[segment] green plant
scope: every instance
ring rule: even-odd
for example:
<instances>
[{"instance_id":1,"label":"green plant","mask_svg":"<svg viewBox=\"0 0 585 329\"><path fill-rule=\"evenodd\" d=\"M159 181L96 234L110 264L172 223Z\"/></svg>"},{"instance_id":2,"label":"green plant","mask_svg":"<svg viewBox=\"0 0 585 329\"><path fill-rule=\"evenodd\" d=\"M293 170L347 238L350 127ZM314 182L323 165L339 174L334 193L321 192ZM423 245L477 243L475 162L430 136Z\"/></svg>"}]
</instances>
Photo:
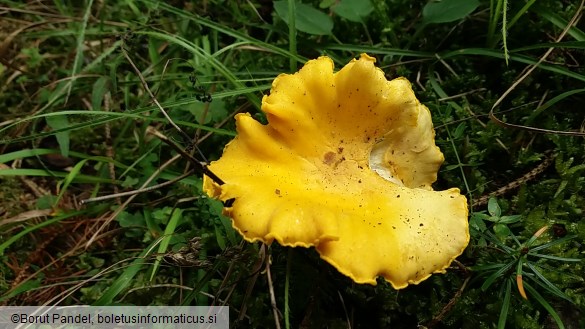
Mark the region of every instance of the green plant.
<instances>
[{"instance_id":1,"label":"green plant","mask_svg":"<svg viewBox=\"0 0 585 329\"><path fill-rule=\"evenodd\" d=\"M507 225L519 222L522 217L518 215L508 216L501 216L501 210L496 200L492 198L489 203L488 210L491 216L481 213L473 214L470 224L472 229L472 236L479 240L477 248L489 250L493 250L501 255L496 257L492 263L482 263L471 267L472 270L478 273L476 279L485 278L480 288L484 291L490 289L494 284L499 283L498 295L503 298L498 324L498 328L504 328L512 301L512 287L515 286L519 294L523 299L528 300L528 296L535 299L552 317L560 328L564 328L564 324L555 310L539 290L544 291L553 296L572 302L568 296L543 275L543 271L555 271L547 263L551 261L562 262L581 262L580 258L570 258L541 253L542 251L567 242L575 238L575 236L567 236L544 243L538 244L538 239L549 227L544 226L523 242L509 229ZM495 223L493 225L494 234L485 226L484 220ZM524 291L528 289L529 295Z\"/></svg>"},{"instance_id":2,"label":"green plant","mask_svg":"<svg viewBox=\"0 0 585 329\"><path fill-rule=\"evenodd\" d=\"M483 211L479 212L475 212L471 215L470 224L473 228L480 232L484 232L487 227L485 221L492 222L493 224L492 228L496 236L502 241L512 233L508 225L519 222L522 216L520 215L502 216L502 211L495 198L490 198L488 205L488 211L489 215ZM480 240L480 245L485 245L485 240Z\"/></svg>"}]
</instances>

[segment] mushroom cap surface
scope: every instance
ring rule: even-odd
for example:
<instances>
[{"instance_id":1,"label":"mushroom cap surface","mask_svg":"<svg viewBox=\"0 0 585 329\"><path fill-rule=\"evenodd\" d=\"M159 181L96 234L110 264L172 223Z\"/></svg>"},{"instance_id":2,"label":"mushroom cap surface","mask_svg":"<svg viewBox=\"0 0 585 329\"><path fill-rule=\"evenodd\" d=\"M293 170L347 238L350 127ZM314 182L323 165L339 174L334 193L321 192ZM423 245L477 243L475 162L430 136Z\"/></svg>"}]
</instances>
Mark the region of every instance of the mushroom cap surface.
<instances>
[{"instance_id":1,"label":"mushroom cap surface","mask_svg":"<svg viewBox=\"0 0 585 329\"><path fill-rule=\"evenodd\" d=\"M269 123L264 126L246 113L236 115L237 136L227 144L220 159L211 163L209 169L226 183L221 186L204 176L204 190L208 195L223 201L235 199L224 211L233 221L234 228L248 241L277 242L283 246L316 248L322 258L358 283L376 284L376 278L381 275L397 289L421 282L434 273L443 272L457 256L461 254L469 242L467 201L457 188L434 192L431 186L444 159L435 143L430 111L417 100L408 80L401 77L388 82L382 71L374 66L375 59L363 54L335 73L332 60L325 56L310 61L296 74L281 74L273 81L271 93L263 98L262 109Z\"/></svg>"}]
</instances>

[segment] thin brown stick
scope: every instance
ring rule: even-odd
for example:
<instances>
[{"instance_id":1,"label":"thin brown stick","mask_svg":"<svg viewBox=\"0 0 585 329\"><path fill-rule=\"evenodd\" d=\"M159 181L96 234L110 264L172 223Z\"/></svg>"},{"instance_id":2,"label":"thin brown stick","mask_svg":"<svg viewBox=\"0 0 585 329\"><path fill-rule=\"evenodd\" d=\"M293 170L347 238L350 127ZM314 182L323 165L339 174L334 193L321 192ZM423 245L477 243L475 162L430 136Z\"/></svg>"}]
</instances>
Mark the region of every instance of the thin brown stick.
<instances>
[{"instance_id":1,"label":"thin brown stick","mask_svg":"<svg viewBox=\"0 0 585 329\"><path fill-rule=\"evenodd\" d=\"M436 315L426 327L431 328L435 326L439 323L442 322L445 317L450 311L453 308L457 301L461 296L469 281L471 277L470 276L465 279L465 280L462 285L458 290L457 292L451 299L443 308L438 315Z\"/></svg>"},{"instance_id":2,"label":"thin brown stick","mask_svg":"<svg viewBox=\"0 0 585 329\"><path fill-rule=\"evenodd\" d=\"M271 275L270 266L271 261L270 260L270 255L268 255L266 262L265 269L267 277L268 282L271 305L274 317L275 325L276 328L279 329L281 328L279 318L279 311L277 307L274 290L273 283Z\"/></svg>"},{"instance_id":3,"label":"thin brown stick","mask_svg":"<svg viewBox=\"0 0 585 329\"><path fill-rule=\"evenodd\" d=\"M217 297L224 290L228 280L234 270L236 263L237 262L230 262L230 264L226 273L221 283L217 292ZM225 306L229 300L236 287L236 285L232 285L221 306ZM245 240L242 240L239 245L238 247L241 251L242 250L245 244ZM237 278L241 277L240 273Z\"/></svg>"},{"instance_id":4,"label":"thin brown stick","mask_svg":"<svg viewBox=\"0 0 585 329\"><path fill-rule=\"evenodd\" d=\"M533 169L519 178L494 191L475 200L472 205L473 208L487 204L490 198L500 196L505 194L512 190L516 189L521 185L526 183L532 180L547 169L553 162L553 161L557 155L551 152L545 155L545 160Z\"/></svg>"},{"instance_id":5,"label":"thin brown stick","mask_svg":"<svg viewBox=\"0 0 585 329\"><path fill-rule=\"evenodd\" d=\"M83 200L79 203L84 204L112 199L113 198L117 198L134 195L158 189L166 186L171 185L191 175L194 172L191 170L171 180L145 188L140 188L136 190L118 193L117 193Z\"/></svg>"},{"instance_id":6,"label":"thin brown stick","mask_svg":"<svg viewBox=\"0 0 585 329\"><path fill-rule=\"evenodd\" d=\"M267 248L265 244L262 244L258 253L259 257L255 264L252 271L253 275L248 282L242 301L237 321L242 321L246 315L247 307L247 302L250 297L258 277L260 276L262 266L265 261L268 261L266 251Z\"/></svg>"}]
</instances>

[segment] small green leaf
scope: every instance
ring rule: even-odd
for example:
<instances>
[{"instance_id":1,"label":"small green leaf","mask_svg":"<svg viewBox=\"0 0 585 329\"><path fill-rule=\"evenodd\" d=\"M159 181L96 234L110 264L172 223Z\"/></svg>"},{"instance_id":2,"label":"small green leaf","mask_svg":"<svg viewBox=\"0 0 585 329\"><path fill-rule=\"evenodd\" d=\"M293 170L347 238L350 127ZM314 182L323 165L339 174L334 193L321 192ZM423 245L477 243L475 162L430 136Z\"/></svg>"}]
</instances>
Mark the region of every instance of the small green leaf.
<instances>
[{"instance_id":1,"label":"small green leaf","mask_svg":"<svg viewBox=\"0 0 585 329\"><path fill-rule=\"evenodd\" d=\"M369 0L341 0L338 4L332 7L333 12L341 17L353 22L363 23L365 19L374 9L374 8Z\"/></svg>"},{"instance_id":2,"label":"small green leaf","mask_svg":"<svg viewBox=\"0 0 585 329\"><path fill-rule=\"evenodd\" d=\"M317 35L330 35L334 24L331 17L320 11L308 5L297 2L296 6L295 25L297 30L307 33ZM279 1L274 1L274 8L276 13L280 18L288 24L288 5L286 0Z\"/></svg>"},{"instance_id":3,"label":"small green leaf","mask_svg":"<svg viewBox=\"0 0 585 329\"><path fill-rule=\"evenodd\" d=\"M37 199L36 203L36 207L41 210L46 209L51 209L53 205L57 200L57 196L51 195L44 195Z\"/></svg>"},{"instance_id":4,"label":"small green leaf","mask_svg":"<svg viewBox=\"0 0 585 329\"><path fill-rule=\"evenodd\" d=\"M153 219L155 219L157 223L165 225L168 223L172 213L173 213L173 208L171 207L163 207L165 208L160 208L153 211L152 214Z\"/></svg>"},{"instance_id":5,"label":"small green leaf","mask_svg":"<svg viewBox=\"0 0 585 329\"><path fill-rule=\"evenodd\" d=\"M135 238L143 236L144 230L140 227L145 227L146 225L145 221L141 213L131 214L127 212L121 212L116 218L116 219L121 227L127 228L124 235L130 238Z\"/></svg>"},{"instance_id":6,"label":"small green leaf","mask_svg":"<svg viewBox=\"0 0 585 329\"><path fill-rule=\"evenodd\" d=\"M38 48L34 47L32 48L23 48L21 51L22 54L27 57L27 66L31 68L31 69L34 68L38 67L43 60L43 56L40 53Z\"/></svg>"},{"instance_id":7,"label":"small green leaf","mask_svg":"<svg viewBox=\"0 0 585 329\"><path fill-rule=\"evenodd\" d=\"M501 215L501 209L498 203L496 198L490 198L488 202L488 211L490 214L491 215L495 217L500 217Z\"/></svg>"},{"instance_id":8,"label":"small green leaf","mask_svg":"<svg viewBox=\"0 0 585 329\"><path fill-rule=\"evenodd\" d=\"M499 224L495 224L493 228L495 233L498 238L503 239L507 237L511 232L507 225L497 223Z\"/></svg>"},{"instance_id":9,"label":"small green leaf","mask_svg":"<svg viewBox=\"0 0 585 329\"><path fill-rule=\"evenodd\" d=\"M447 165L445 168L446 171L448 171L456 169L462 166L458 164L454 164L452 165Z\"/></svg>"},{"instance_id":10,"label":"small green leaf","mask_svg":"<svg viewBox=\"0 0 585 329\"><path fill-rule=\"evenodd\" d=\"M458 139L462 137L466 128L466 127L465 123L460 123L455 130L452 135L454 139Z\"/></svg>"},{"instance_id":11,"label":"small green leaf","mask_svg":"<svg viewBox=\"0 0 585 329\"><path fill-rule=\"evenodd\" d=\"M510 216L503 216L499 219L499 223L506 224L516 223L516 222L520 221L522 216L520 215L514 215Z\"/></svg>"},{"instance_id":12,"label":"small green leaf","mask_svg":"<svg viewBox=\"0 0 585 329\"><path fill-rule=\"evenodd\" d=\"M225 118L228 114L227 108L225 102L219 98L208 105L201 103L192 103L185 108L198 120L196 121L202 124L206 124L218 122Z\"/></svg>"},{"instance_id":13,"label":"small green leaf","mask_svg":"<svg viewBox=\"0 0 585 329\"><path fill-rule=\"evenodd\" d=\"M423 24L440 23L445 23L460 20L464 18L477 9L480 4L479 0L444 0L440 1L434 1L427 3L423 9Z\"/></svg>"},{"instance_id":14,"label":"small green leaf","mask_svg":"<svg viewBox=\"0 0 585 329\"><path fill-rule=\"evenodd\" d=\"M469 224L471 228L472 228L479 232L482 232L486 230L486 226L483 220L482 220L477 217L471 217Z\"/></svg>"},{"instance_id":15,"label":"small green leaf","mask_svg":"<svg viewBox=\"0 0 585 329\"><path fill-rule=\"evenodd\" d=\"M323 9L328 8L335 4L337 0L322 0L319 5L319 8Z\"/></svg>"},{"instance_id":16,"label":"small green leaf","mask_svg":"<svg viewBox=\"0 0 585 329\"><path fill-rule=\"evenodd\" d=\"M492 217L484 213L473 213L472 216L472 218L476 218L482 220L490 220L491 218Z\"/></svg>"},{"instance_id":17,"label":"small green leaf","mask_svg":"<svg viewBox=\"0 0 585 329\"><path fill-rule=\"evenodd\" d=\"M128 176L126 176L124 182L121 183L122 187L129 188L127 187L132 187L136 186L139 182L139 179Z\"/></svg>"},{"instance_id":18,"label":"small green leaf","mask_svg":"<svg viewBox=\"0 0 585 329\"><path fill-rule=\"evenodd\" d=\"M141 226L145 225L145 222L141 214L137 212L134 215L124 211L119 214L116 219L121 227Z\"/></svg>"},{"instance_id":19,"label":"small green leaf","mask_svg":"<svg viewBox=\"0 0 585 329\"><path fill-rule=\"evenodd\" d=\"M484 220L486 220L491 222L498 223L500 221L500 217L494 216L489 216L489 217Z\"/></svg>"},{"instance_id":20,"label":"small green leaf","mask_svg":"<svg viewBox=\"0 0 585 329\"><path fill-rule=\"evenodd\" d=\"M486 239L482 237L483 238L480 238L477 244L478 247L487 247L487 243Z\"/></svg>"}]
</instances>

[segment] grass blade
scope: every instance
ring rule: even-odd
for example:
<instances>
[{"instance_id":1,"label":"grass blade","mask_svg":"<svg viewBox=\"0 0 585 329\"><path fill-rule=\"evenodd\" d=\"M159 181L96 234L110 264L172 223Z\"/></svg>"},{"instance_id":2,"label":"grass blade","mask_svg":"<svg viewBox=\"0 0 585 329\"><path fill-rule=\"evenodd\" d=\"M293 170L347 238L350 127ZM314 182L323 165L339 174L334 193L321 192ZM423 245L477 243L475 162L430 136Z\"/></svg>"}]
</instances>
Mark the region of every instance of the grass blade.
<instances>
[{"instance_id":1,"label":"grass blade","mask_svg":"<svg viewBox=\"0 0 585 329\"><path fill-rule=\"evenodd\" d=\"M552 283L541 274L536 268L536 267L528 262L526 262L526 264L532 271L541 282L542 280L542 284L537 280L534 279L535 282L540 285L554 295L570 302L572 302L572 300L564 293Z\"/></svg>"},{"instance_id":2,"label":"grass blade","mask_svg":"<svg viewBox=\"0 0 585 329\"><path fill-rule=\"evenodd\" d=\"M540 305L543 306L555 321L559 329L565 329L565 327L560 317L556 311L553 308L531 285L526 282L525 281L525 286L526 290L528 290L531 296L533 296L535 300L537 300Z\"/></svg>"},{"instance_id":3,"label":"grass blade","mask_svg":"<svg viewBox=\"0 0 585 329\"><path fill-rule=\"evenodd\" d=\"M504 329L506 324L507 317L509 310L510 305L511 289L511 284L510 280L506 280L505 290L503 303L502 306L499 317L498 322L497 328L500 329Z\"/></svg>"},{"instance_id":4,"label":"grass blade","mask_svg":"<svg viewBox=\"0 0 585 329\"><path fill-rule=\"evenodd\" d=\"M76 55L74 60L73 67L71 73L71 80L68 84L65 102L66 104L71 93L72 88L77 78L77 73L79 72L83 58L83 52L85 37L85 33L87 26L88 21L92 8L93 0L89 0L89 2L86 6L86 9L81 22L81 26L77 34L77 38Z\"/></svg>"},{"instance_id":5,"label":"grass blade","mask_svg":"<svg viewBox=\"0 0 585 329\"><path fill-rule=\"evenodd\" d=\"M516 262L516 260L513 260L506 264L497 271L490 275L485 281L480 288L484 291L486 291L495 281L497 279L500 277L513 266Z\"/></svg>"},{"instance_id":6,"label":"grass blade","mask_svg":"<svg viewBox=\"0 0 585 329\"><path fill-rule=\"evenodd\" d=\"M133 279L143 267L147 263L145 259L152 251L158 240L156 240L140 253L124 271L111 285L102 295L102 296L91 305L96 306L106 306L113 305L115 297L119 295L123 291L131 286Z\"/></svg>"},{"instance_id":7,"label":"grass blade","mask_svg":"<svg viewBox=\"0 0 585 329\"><path fill-rule=\"evenodd\" d=\"M157 271L163 256L162 254L166 253L172 237L178 225L183 213L182 209L178 208L174 208L172 212L171 217L166 226L163 237L160 243L157 253L158 254L152 268L150 279L152 281Z\"/></svg>"}]
</instances>

